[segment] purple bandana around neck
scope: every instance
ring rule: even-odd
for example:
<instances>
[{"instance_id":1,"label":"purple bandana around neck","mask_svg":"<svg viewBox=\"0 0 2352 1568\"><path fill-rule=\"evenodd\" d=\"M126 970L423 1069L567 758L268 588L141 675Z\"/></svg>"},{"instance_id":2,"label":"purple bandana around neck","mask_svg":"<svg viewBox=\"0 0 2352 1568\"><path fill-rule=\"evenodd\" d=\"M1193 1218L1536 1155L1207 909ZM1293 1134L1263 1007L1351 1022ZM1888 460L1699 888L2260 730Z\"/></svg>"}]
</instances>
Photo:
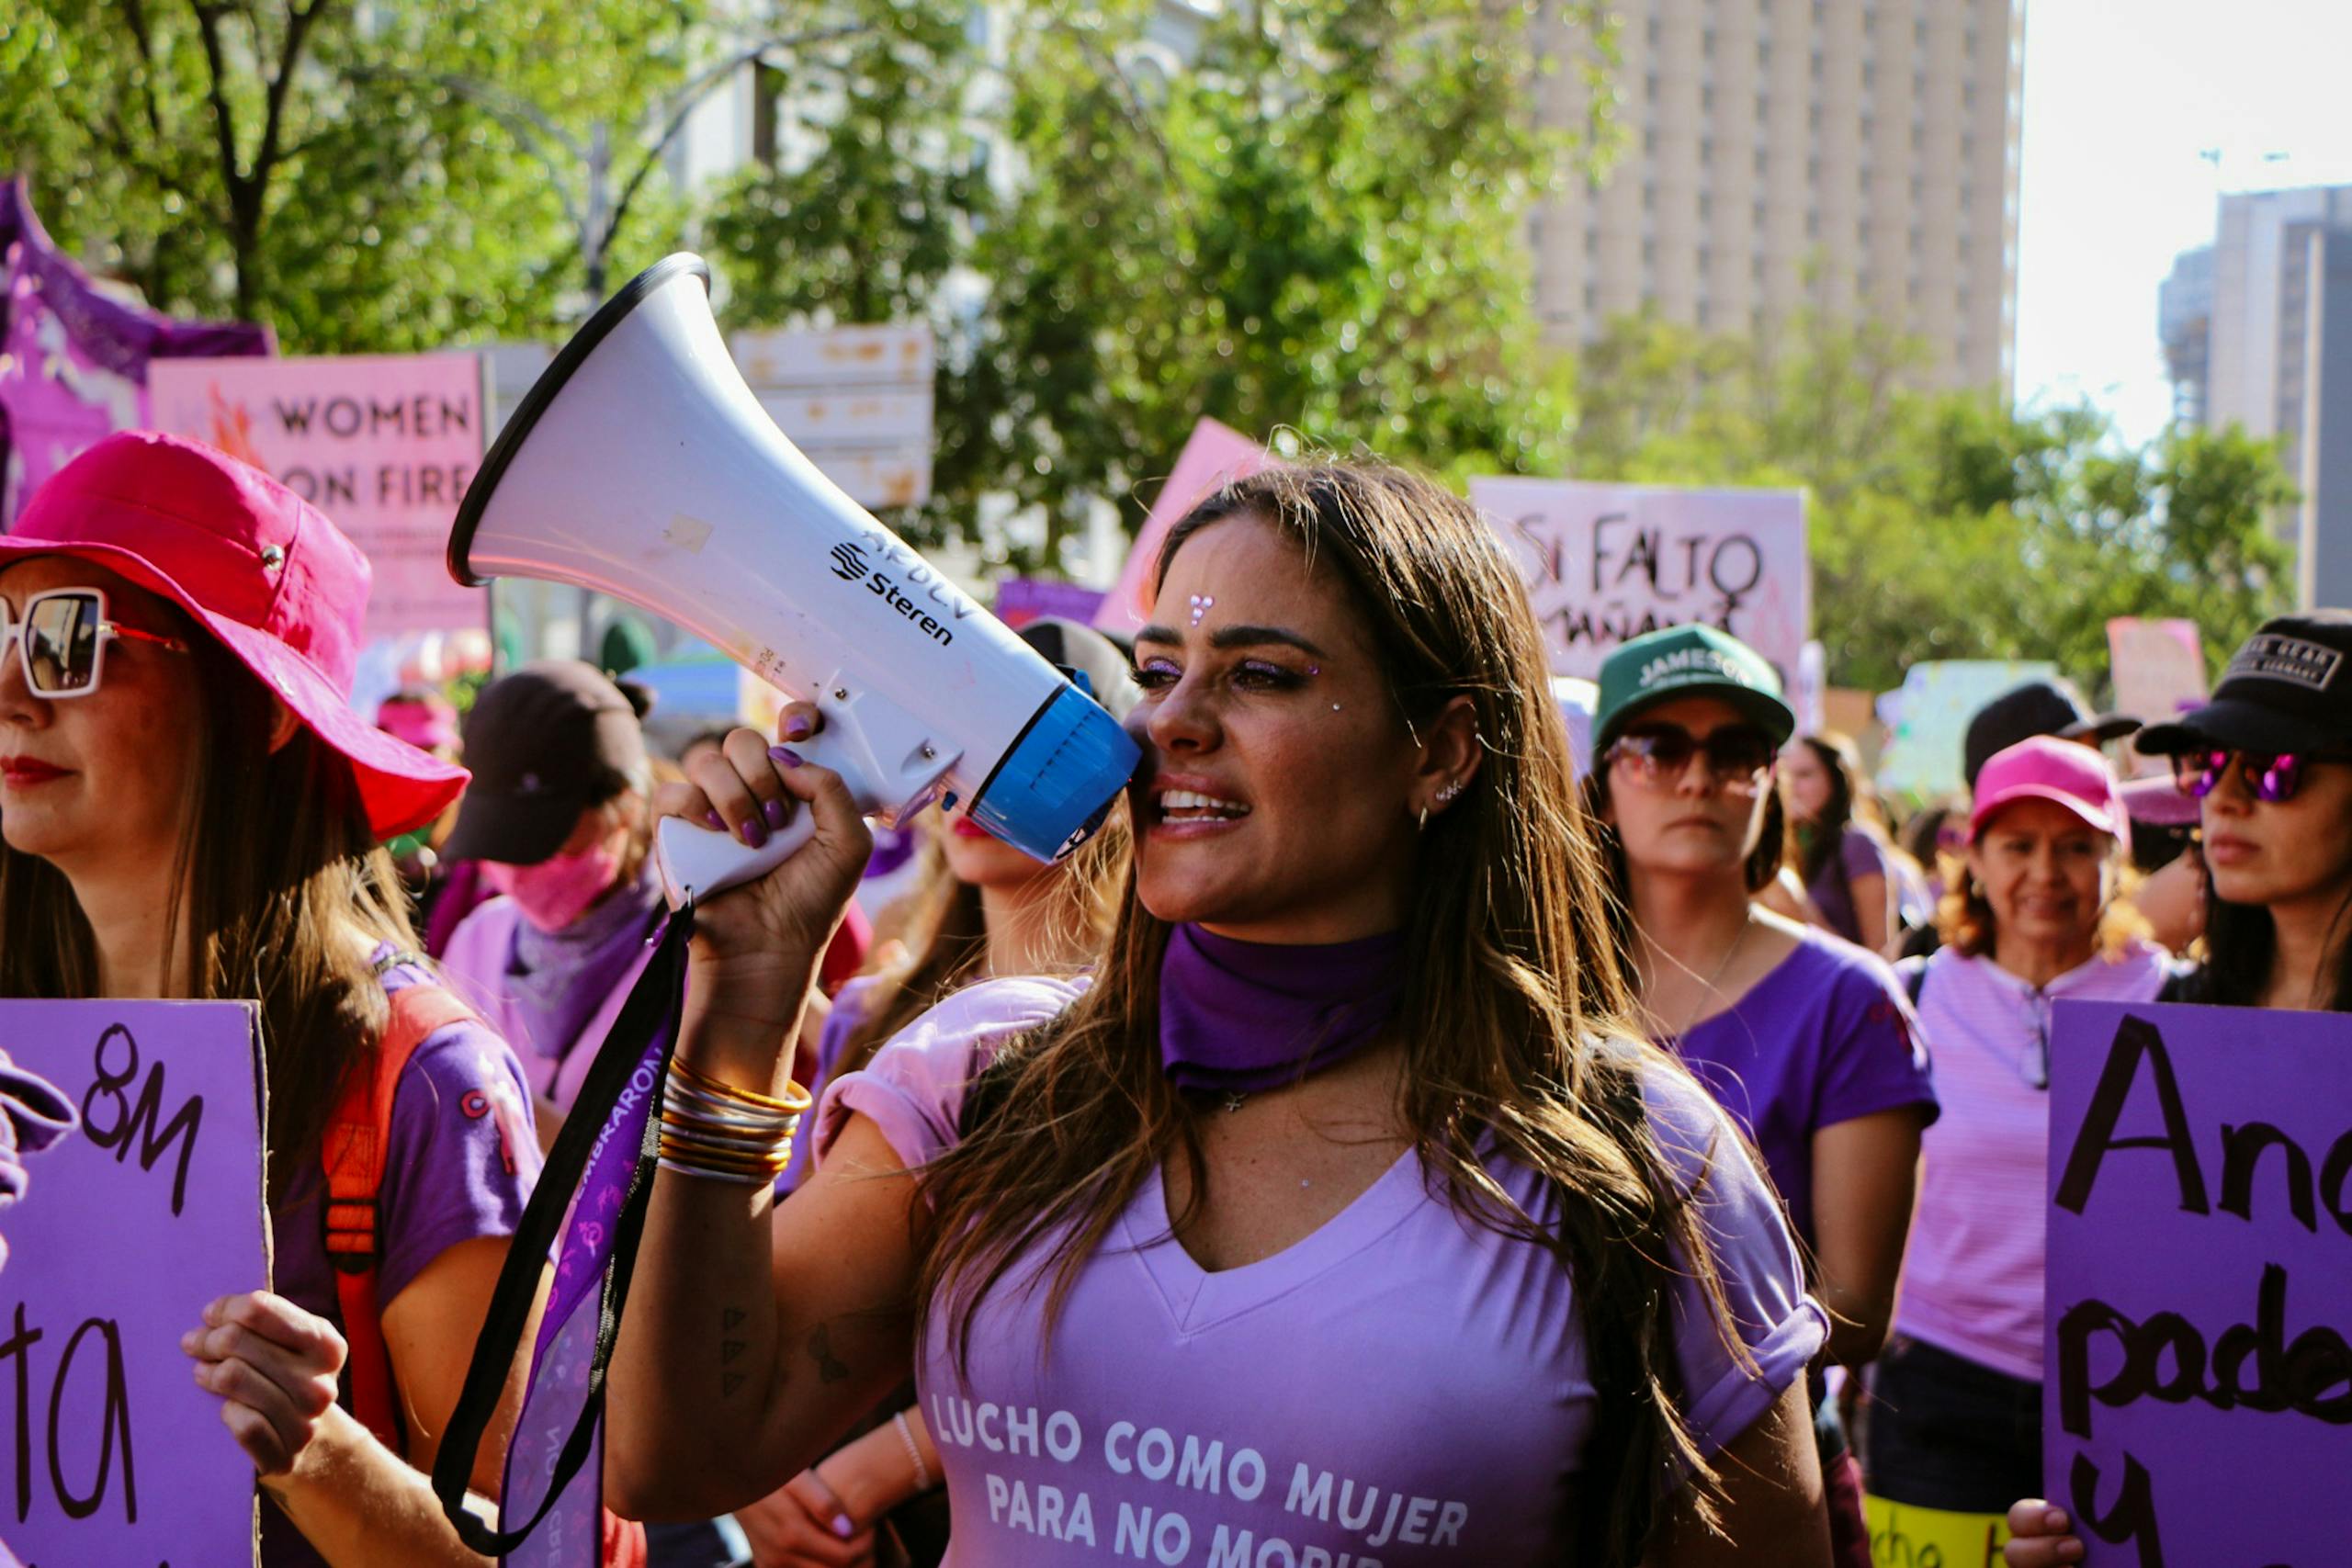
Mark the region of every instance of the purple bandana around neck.
<instances>
[{"instance_id":1,"label":"purple bandana around neck","mask_svg":"<svg viewBox=\"0 0 2352 1568\"><path fill-rule=\"evenodd\" d=\"M1253 1093L1297 1080L1367 1047L1391 1021L1402 997L1406 938L1401 931L1330 945L1269 945L1222 938L1191 924L1175 927L1163 958L1159 1005L1163 1072L1181 1089Z\"/></svg>"}]
</instances>

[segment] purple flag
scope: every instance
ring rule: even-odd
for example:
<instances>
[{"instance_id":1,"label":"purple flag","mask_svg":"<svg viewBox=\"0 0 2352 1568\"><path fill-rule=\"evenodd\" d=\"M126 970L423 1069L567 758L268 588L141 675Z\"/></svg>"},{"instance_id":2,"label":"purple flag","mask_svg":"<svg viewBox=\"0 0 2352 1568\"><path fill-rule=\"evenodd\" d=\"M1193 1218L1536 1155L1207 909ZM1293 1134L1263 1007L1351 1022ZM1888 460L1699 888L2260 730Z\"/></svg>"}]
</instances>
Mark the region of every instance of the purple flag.
<instances>
[{"instance_id":1,"label":"purple flag","mask_svg":"<svg viewBox=\"0 0 2352 1568\"><path fill-rule=\"evenodd\" d=\"M148 423L147 367L157 357L267 355L275 350L274 335L263 325L183 321L109 294L54 245L32 210L22 178L0 184L0 528L11 522L28 497L55 469L107 434Z\"/></svg>"}]
</instances>

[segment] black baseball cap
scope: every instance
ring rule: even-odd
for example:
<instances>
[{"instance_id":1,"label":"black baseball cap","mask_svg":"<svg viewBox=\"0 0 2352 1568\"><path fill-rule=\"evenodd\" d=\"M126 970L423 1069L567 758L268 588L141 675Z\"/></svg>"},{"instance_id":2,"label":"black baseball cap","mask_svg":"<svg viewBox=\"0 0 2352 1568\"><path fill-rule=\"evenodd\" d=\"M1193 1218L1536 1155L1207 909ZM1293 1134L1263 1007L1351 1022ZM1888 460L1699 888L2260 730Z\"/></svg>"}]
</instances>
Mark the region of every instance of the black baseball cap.
<instances>
[{"instance_id":1,"label":"black baseball cap","mask_svg":"<svg viewBox=\"0 0 2352 1568\"><path fill-rule=\"evenodd\" d=\"M2036 677L1992 698L1971 717L1963 743L1964 777L1972 791L1987 760L2022 741L2041 735L2100 744L2128 737L2142 728L2139 719L2114 713L2093 714L2070 681Z\"/></svg>"},{"instance_id":2,"label":"black baseball cap","mask_svg":"<svg viewBox=\"0 0 2352 1568\"><path fill-rule=\"evenodd\" d=\"M639 706L616 683L587 662L552 659L525 665L482 689L464 724L464 741L473 776L442 859L484 860L522 866L541 863L552 857L571 836L583 810L620 794L646 764Z\"/></svg>"},{"instance_id":3,"label":"black baseball cap","mask_svg":"<svg viewBox=\"0 0 2352 1568\"><path fill-rule=\"evenodd\" d=\"M1124 719L1142 695L1133 677L1130 660L1115 644L1097 630L1061 617L1046 616L1026 623L1017 634L1049 661L1072 675L1083 675L1091 696L1115 717Z\"/></svg>"},{"instance_id":4,"label":"black baseball cap","mask_svg":"<svg viewBox=\"0 0 2352 1568\"><path fill-rule=\"evenodd\" d=\"M2352 611L2324 609L2269 620L2235 653L2208 704L2172 721L2143 730L2136 744L2149 754L2173 753L2209 747L2272 753L2312 753L2352 750L2352 678L2344 669L2352 657Z\"/></svg>"}]
</instances>

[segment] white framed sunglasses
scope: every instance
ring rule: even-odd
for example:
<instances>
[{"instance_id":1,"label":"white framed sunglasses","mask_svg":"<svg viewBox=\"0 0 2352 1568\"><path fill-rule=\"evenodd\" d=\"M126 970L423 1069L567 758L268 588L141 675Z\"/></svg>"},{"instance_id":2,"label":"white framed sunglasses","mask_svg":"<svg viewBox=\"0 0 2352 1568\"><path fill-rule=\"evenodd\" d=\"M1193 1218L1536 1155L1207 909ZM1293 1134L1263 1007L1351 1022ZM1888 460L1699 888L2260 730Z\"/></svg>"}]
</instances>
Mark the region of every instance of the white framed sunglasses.
<instances>
[{"instance_id":1,"label":"white framed sunglasses","mask_svg":"<svg viewBox=\"0 0 2352 1568\"><path fill-rule=\"evenodd\" d=\"M185 654L190 649L179 639L120 625L108 618L105 592L96 588L69 588L37 593L26 601L20 612L0 601L0 669L13 648L20 659L28 693L42 700L61 700L88 696L99 687L107 646L117 638L141 642Z\"/></svg>"}]
</instances>

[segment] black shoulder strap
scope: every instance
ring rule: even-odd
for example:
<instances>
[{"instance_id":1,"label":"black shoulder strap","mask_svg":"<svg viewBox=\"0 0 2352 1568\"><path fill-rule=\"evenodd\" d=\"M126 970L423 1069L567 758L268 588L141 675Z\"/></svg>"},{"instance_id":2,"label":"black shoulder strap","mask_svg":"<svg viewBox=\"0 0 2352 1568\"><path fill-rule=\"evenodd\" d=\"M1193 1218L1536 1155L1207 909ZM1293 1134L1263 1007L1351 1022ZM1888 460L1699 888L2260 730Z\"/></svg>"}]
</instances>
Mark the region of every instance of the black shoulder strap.
<instances>
[{"instance_id":1,"label":"black shoulder strap","mask_svg":"<svg viewBox=\"0 0 2352 1568\"><path fill-rule=\"evenodd\" d=\"M601 1047L549 1154L509 1247L470 1365L433 1468L433 1488L452 1524L468 1548L494 1558L514 1551L527 1539L577 1474L592 1450L603 1413L606 1374L623 1314L651 1190L661 1122L658 1088L645 1122L632 1175L614 1224L612 1255L602 1282L597 1332L588 1379L588 1395L558 1458L547 1492L533 1517L512 1530L489 1527L464 1506L480 1450L503 1393L563 1219L609 1118L639 1065L659 1038L663 1066L674 1046L694 916L691 901L674 914Z\"/></svg>"}]
</instances>

